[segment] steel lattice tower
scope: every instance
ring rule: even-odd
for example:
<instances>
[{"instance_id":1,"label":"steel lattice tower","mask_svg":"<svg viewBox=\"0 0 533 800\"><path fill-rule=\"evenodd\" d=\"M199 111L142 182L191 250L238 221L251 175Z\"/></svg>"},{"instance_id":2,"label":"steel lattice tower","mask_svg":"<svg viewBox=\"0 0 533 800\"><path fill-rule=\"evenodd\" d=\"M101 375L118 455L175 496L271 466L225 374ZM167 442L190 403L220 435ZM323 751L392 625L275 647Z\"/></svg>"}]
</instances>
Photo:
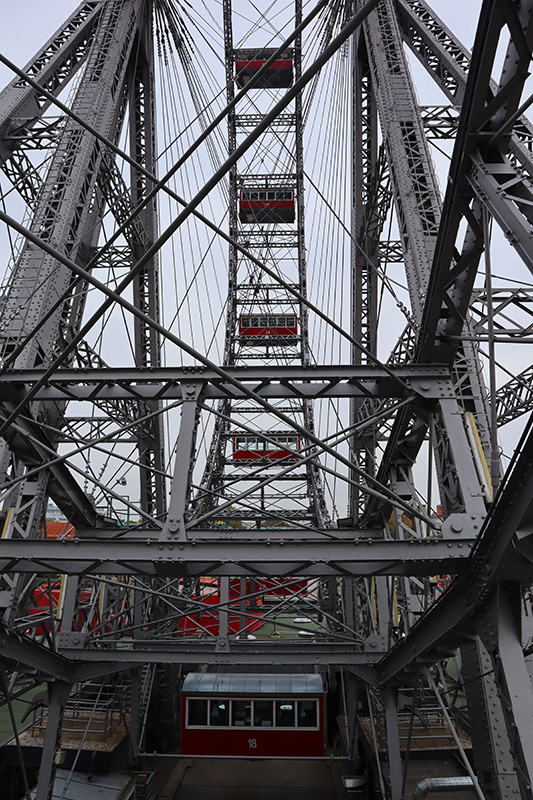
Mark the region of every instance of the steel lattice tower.
<instances>
[{"instance_id":1,"label":"steel lattice tower","mask_svg":"<svg viewBox=\"0 0 533 800\"><path fill-rule=\"evenodd\" d=\"M533 477L531 366L502 366L497 347L529 343L532 293L527 276L499 278L490 261L496 229L501 229L516 263L533 271L533 128L525 116L533 41L532 0L484 0L472 54L422 0L321 0L311 10L299 0L279 28L275 16L235 39L236 16L228 0L219 19L219 85L211 88L195 62L201 48L189 29L195 14L177 0L85 0L23 70L0 56L16 76L0 95L1 222L18 238L2 285L0 325L0 472L3 528L0 543L0 675L5 705L29 688L46 683L48 713L36 798L50 796L62 718L91 682L126 699L131 764L139 763L150 700L172 750L180 736L174 720L176 676L200 666L258 670L266 663L320 670L337 691L346 721L345 759L356 769L363 717L374 730L374 796L399 800L405 795L409 748L402 739L399 712L408 701L411 719L434 707L448 720L473 793L491 800L532 797L533 761L531 484ZM348 133L343 151L339 106L323 128L312 126L314 105L329 100L322 79L342 67L348 89L339 90ZM418 103L407 51L420 62L447 102L429 107ZM382 308L384 291L392 293L403 320L389 355L381 354L379 338L390 333ZM350 280L331 299L311 281L309 265L326 252L318 274L335 278L346 265ZM307 167L307 153L321 154L331 142L332 180L349 199L341 201L318 179L331 166ZM225 286L215 315L212 304L218 273L198 282L214 241L221 244L217 264ZM442 198L430 146L449 139L450 162ZM502 460L498 432L509 421L521 427L513 456ZM60 538L52 539L46 514L52 501L66 520ZM159 78L173 69L187 86L190 114L177 82L158 93ZM308 640L300 639L292 618L304 615L314 626ZM459 725L467 726L474 756L470 766L457 733ZM174 267L176 299L165 304L162 288ZM182 123L165 148L157 137L175 118ZM317 243L343 234L335 259ZM392 263L403 280L392 282L386 270ZM209 204L220 188L221 208Z\"/></svg>"}]
</instances>

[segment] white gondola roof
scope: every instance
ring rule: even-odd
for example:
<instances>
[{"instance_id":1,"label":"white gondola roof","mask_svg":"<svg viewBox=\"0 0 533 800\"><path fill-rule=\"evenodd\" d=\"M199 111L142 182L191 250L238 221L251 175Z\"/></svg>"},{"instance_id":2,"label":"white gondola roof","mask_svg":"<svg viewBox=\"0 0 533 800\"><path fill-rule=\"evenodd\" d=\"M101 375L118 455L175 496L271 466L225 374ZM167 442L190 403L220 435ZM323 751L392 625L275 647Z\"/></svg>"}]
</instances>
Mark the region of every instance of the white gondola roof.
<instances>
[{"instance_id":1,"label":"white gondola roof","mask_svg":"<svg viewBox=\"0 0 533 800\"><path fill-rule=\"evenodd\" d=\"M182 693L186 695L198 694L255 695L265 694L274 695L323 695L324 689L322 678L319 674L312 673L290 674L211 673L190 673L185 677L182 687Z\"/></svg>"}]
</instances>

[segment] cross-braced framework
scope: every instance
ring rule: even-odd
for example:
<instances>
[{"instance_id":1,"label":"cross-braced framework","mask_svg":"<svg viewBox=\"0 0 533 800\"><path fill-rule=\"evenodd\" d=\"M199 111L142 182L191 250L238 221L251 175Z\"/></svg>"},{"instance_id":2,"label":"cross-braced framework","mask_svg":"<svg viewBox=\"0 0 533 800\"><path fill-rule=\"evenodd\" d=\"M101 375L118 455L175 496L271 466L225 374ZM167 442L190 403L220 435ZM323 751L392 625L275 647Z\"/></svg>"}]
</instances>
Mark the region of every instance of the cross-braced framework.
<instances>
[{"instance_id":1,"label":"cross-braced framework","mask_svg":"<svg viewBox=\"0 0 533 800\"><path fill-rule=\"evenodd\" d=\"M471 54L424 0L360 0L272 3L267 12L245 2L198 6L176 0L85 0L24 68L0 56L15 77L0 95L0 215L5 269L0 300L0 486L3 510L0 549L0 682L6 707L41 683L47 685L41 759L36 798L47 799L53 779L62 721L83 709L116 709L128 735L132 766L142 756L151 713L160 721L156 747L174 749L180 738L174 706L179 675L197 669L320 670L330 691L330 715L342 717L340 755L358 770L366 741L367 796L401 800L411 779L415 719L445 722L468 792L488 800L531 797L533 779L533 696L531 681L533 434L531 430L531 278L533 267L533 128L524 114L531 103L527 83L533 45L532 0L483 0ZM413 78L422 66L435 91L421 106Z\"/></svg>"}]
</instances>

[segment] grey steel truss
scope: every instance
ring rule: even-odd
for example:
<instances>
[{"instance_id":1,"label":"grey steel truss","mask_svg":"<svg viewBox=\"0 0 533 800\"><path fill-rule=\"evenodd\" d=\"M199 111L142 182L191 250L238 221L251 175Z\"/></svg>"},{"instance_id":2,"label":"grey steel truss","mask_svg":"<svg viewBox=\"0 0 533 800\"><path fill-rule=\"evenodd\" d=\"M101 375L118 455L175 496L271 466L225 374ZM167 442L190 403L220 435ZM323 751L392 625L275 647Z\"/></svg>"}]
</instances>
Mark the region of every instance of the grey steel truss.
<instances>
[{"instance_id":1,"label":"grey steel truss","mask_svg":"<svg viewBox=\"0 0 533 800\"><path fill-rule=\"evenodd\" d=\"M226 0L219 19L209 16L207 57L199 10L180 0L85 0L23 70L0 56L16 76L0 95L0 174L2 190L0 221L17 237L0 294L0 622L1 684L7 705L43 681L48 687L48 717L36 798L46 800L53 780L61 720L77 697L113 687L115 699L128 705L131 765L144 750L144 721L156 709L174 748L176 675L197 666L258 669L267 662L320 669L331 686L341 685L347 760L357 769L357 743L368 739L376 798L403 799L411 747L400 737L402 704L408 699L412 721L437 711L447 723L468 784L485 800L530 799L533 784L532 579L533 404L527 346L532 343L533 199L533 135L524 88L533 52L533 0L483 0L472 54L423 0L320 0L310 9L299 0L248 30ZM406 48L422 63L449 105L419 106ZM499 226L515 259L512 278L491 263L493 229ZM443 199L431 153L432 142L451 151ZM508 421L521 426L516 446L497 433ZM519 368L498 354L500 345L522 351ZM469 731L472 764L455 727L460 723ZM380 349L400 317L389 357ZM177 124L163 147L155 122L167 133ZM313 625L309 636L298 630L301 618ZM505 469L500 448L514 450ZM173 300L167 275L176 270ZM51 524L52 503L63 520ZM506 48L499 75L498 49Z\"/></svg>"}]
</instances>

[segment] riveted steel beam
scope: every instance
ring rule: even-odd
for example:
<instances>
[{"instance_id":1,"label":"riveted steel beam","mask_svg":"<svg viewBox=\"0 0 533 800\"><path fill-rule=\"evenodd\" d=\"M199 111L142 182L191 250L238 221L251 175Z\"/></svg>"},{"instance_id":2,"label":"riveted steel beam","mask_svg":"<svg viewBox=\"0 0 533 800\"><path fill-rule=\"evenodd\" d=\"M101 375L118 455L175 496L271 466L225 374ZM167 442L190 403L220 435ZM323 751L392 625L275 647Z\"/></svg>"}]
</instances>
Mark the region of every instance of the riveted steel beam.
<instances>
[{"instance_id":1,"label":"riveted steel beam","mask_svg":"<svg viewBox=\"0 0 533 800\"><path fill-rule=\"evenodd\" d=\"M70 661L82 661L88 664L108 661L113 664L132 665L142 660L143 663L172 663L176 664L251 665L263 666L267 663L279 665L314 665L326 667L332 665L358 667L365 670L369 680L375 679L372 668L379 660L382 654L378 649L369 651L365 648L356 649L355 643L318 642L304 643L296 641L278 642L254 642L232 641L228 652L216 651L214 642L184 640L163 642L149 640L137 643L129 649L125 641L120 649L92 649L84 646L80 635L80 647L70 647L63 651Z\"/></svg>"},{"instance_id":2,"label":"riveted steel beam","mask_svg":"<svg viewBox=\"0 0 533 800\"><path fill-rule=\"evenodd\" d=\"M230 537L227 541L203 539L200 531L190 531L188 542L180 541L177 530L174 542L159 543L154 531L154 538L121 536L120 540L78 538L59 541L45 541L9 540L0 542L0 569L11 572L85 574L89 573L116 574L143 574L157 576L229 575L234 576L336 575L341 576L382 575L428 575L463 571L474 540L467 538L457 542L430 538L418 540L396 541L372 540L359 531L348 541L345 534L341 540L332 539L329 529L321 541L284 541L275 530L270 532L271 539L263 540Z\"/></svg>"},{"instance_id":3,"label":"riveted steel beam","mask_svg":"<svg viewBox=\"0 0 533 800\"><path fill-rule=\"evenodd\" d=\"M453 396L448 369L430 365L398 366L385 370L377 366L334 365L292 366L242 366L225 368L227 374L265 399L311 399L327 397L370 397L374 398L403 397L411 393L425 399L441 399ZM233 383L228 383L215 372L206 368L153 368L149 369L125 368L103 369L93 368L89 371L82 369L64 369L49 377L45 385L36 392L35 398L43 401L74 400L108 401L121 400L176 399L182 396L182 384L206 384L205 399L247 399L247 394ZM25 393L45 375L44 370L16 370L0 376L0 400L23 402Z\"/></svg>"},{"instance_id":4,"label":"riveted steel beam","mask_svg":"<svg viewBox=\"0 0 533 800\"><path fill-rule=\"evenodd\" d=\"M131 664L119 663L110 659L102 660L95 660L88 664L72 663L63 655L56 653L24 636L8 631L4 626L0 625L0 657L6 665L15 667L33 674L42 679L48 678L71 682L90 680L114 672L131 668ZM138 658L139 664L142 659Z\"/></svg>"}]
</instances>

